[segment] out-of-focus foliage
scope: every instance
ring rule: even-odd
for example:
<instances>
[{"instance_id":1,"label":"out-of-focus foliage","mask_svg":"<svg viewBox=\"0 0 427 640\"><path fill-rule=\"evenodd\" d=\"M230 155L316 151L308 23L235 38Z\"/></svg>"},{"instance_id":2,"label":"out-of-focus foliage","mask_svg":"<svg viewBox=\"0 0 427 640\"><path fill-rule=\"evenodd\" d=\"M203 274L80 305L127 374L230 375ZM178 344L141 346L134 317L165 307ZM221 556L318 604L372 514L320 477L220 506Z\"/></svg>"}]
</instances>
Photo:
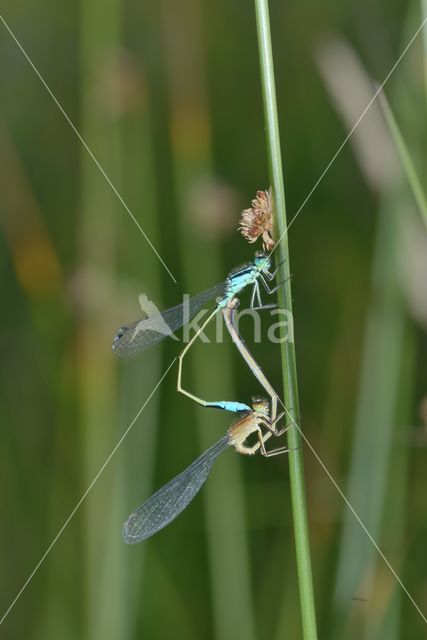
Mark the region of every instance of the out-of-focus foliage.
<instances>
[{"instance_id":1,"label":"out-of-focus foliage","mask_svg":"<svg viewBox=\"0 0 427 640\"><path fill-rule=\"evenodd\" d=\"M6 612L48 549L48 553L0 627L3 638L183 638L300 638L301 634L286 457L241 459L230 450L219 459L203 492L176 522L145 544L128 548L121 540L121 522L150 493L184 467L227 429L228 416L196 408L175 390L176 367L172 368L98 478L98 473L180 349L172 339L132 361L117 361L111 351L112 336L121 324L139 315L138 293L144 292L160 309L179 303L184 292L196 293L222 279L233 266L251 258L253 251L236 230L241 209L248 207L257 190L268 188L260 85L253 5L239 1L160 0L156 3L100 0L13 3L7 0L0 13L177 281L172 279L6 29L0 23L0 263L3 300L1 318L1 448L0 618ZM298 215L290 230L297 358L304 434L367 525L420 608L427 613L425 416L426 378L426 234L384 123L365 118ZM369 81L383 81L422 21L418 3L272 2L270 7L289 220L296 213L370 99ZM367 539L309 448L305 453L310 532L320 638L424 639L425 623ZM425 49L419 36L386 84L387 96L422 184L426 168ZM204 397L247 401L261 391L229 341L224 344L197 344L186 363L186 385ZM262 344L253 344L249 318L239 328L275 387L281 388L279 350L266 340L270 316L265 314ZM342 42L353 57L331 45Z\"/></svg>"}]
</instances>

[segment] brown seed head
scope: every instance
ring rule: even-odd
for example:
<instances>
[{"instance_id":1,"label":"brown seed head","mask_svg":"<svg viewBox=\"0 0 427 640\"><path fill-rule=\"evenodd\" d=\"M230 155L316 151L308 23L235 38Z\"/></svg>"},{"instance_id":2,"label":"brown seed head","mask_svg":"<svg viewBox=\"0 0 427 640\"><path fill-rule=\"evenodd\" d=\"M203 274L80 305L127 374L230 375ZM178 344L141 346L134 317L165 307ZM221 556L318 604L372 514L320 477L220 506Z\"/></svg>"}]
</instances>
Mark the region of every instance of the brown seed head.
<instances>
[{"instance_id":1,"label":"brown seed head","mask_svg":"<svg viewBox=\"0 0 427 640\"><path fill-rule=\"evenodd\" d=\"M246 240L251 243L255 242L261 235L262 237L264 250L269 251L273 249L275 244L272 237L273 229L272 200L271 188L267 191L257 191L256 197L252 200L252 204L251 208L243 210L241 216L239 229Z\"/></svg>"}]
</instances>

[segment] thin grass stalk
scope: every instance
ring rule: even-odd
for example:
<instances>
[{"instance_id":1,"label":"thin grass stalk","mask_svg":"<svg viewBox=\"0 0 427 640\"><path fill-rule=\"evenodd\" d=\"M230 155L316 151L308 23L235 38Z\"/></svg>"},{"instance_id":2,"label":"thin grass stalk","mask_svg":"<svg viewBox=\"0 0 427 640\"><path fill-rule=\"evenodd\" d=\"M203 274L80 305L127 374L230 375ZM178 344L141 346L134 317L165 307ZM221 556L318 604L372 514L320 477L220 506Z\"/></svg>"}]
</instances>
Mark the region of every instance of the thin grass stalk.
<instances>
[{"instance_id":1,"label":"thin grass stalk","mask_svg":"<svg viewBox=\"0 0 427 640\"><path fill-rule=\"evenodd\" d=\"M256 17L264 108L267 138L267 148L271 185L272 183L279 240L278 245L279 261L278 282L285 283L280 288L278 294L280 306L292 314L292 301L285 197L278 120L268 4L268 0L255 0ZM289 456L289 463L296 552L303 633L304 640L317 639L316 619L307 518L302 442L300 433L297 427L289 430L288 442L291 449ZM281 354L284 388L284 400L291 420L298 426L300 416L296 365L295 342L286 340L282 329Z\"/></svg>"},{"instance_id":2,"label":"thin grass stalk","mask_svg":"<svg viewBox=\"0 0 427 640\"><path fill-rule=\"evenodd\" d=\"M413 161L389 103L384 93L382 91L379 95L380 104L386 121L396 147L397 153L410 186L419 211L425 225L427 226L427 199L416 170Z\"/></svg>"}]
</instances>

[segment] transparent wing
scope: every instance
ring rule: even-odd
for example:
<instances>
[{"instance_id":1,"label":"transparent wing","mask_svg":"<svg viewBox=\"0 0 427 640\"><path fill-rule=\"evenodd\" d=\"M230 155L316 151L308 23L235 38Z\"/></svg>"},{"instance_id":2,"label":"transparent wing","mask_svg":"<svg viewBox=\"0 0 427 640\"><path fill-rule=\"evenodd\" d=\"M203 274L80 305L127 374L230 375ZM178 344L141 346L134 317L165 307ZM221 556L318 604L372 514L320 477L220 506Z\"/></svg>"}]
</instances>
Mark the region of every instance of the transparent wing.
<instances>
[{"instance_id":1,"label":"transparent wing","mask_svg":"<svg viewBox=\"0 0 427 640\"><path fill-rule=\"evenodd\" d=\"M187 322L210 301L224 294L225 288L225 281L193 297L186 303L182 303L163 312L150 317L141 319L129 324L122 326L118 331L113 340L113 351L118 355L123 355L135 353L146 349L156 344L166 337L171 335L180 328Z\"/></svg>"},{"instance_id":2,"label":"transparent wing","mask_svg":"<svg viewBox=\"0 0 427 640\"><path fill-rule=\"evenodd\" d=\"M214 462L221 452L229 446L229 439L227 434L203 453L187 468L161 488L146 501L133 513L129 517L123 525L123 537L125 542L130 544L139 542L153 535L173 521L190 503L206 480Z\"/></svg>"}]
</instances>

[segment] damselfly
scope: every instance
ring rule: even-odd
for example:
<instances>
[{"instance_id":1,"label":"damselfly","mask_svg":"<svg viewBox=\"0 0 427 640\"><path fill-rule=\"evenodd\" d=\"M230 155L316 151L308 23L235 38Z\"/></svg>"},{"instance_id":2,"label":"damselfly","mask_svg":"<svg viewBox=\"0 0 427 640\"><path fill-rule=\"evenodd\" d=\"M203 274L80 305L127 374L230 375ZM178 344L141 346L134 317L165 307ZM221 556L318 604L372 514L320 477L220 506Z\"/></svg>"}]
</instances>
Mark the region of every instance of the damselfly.
<instances>
[{"instance_id":1,"label":"damselfly","mask_svg":"<svg viewBox=\"0 0 427 640\"><path fill-rule=\"evenodd\" d=\"M171 335L194 317L206 304L215 299L217 300L214 310L198 333L202 331L218 310L222 308L241 291L249 285L253 286L250 305L251 309L264 308L261 301L260 282L268 294L272 294L277 291L277 287L270 288L269 282L275 277L277 270L271 272L271 261L269 256L262 252L256 252L254 260L233 269L224 281L199 294L192 297L187 301L158 314L122 326L118 331L113 340L113 351L120 356L140 352L158 343L167 336ZM256 299L259 307L254 307Z\"/></svg>"},{"instance_id":2,"label":"damselfly","mask_svg":"<svg viewBox=\"0 0 427 640\"><path fill-rule=\"evenodd\" d=\"M231 425L225 435L196 459L191 465L161 488L140 506L125 522L123 528L123 538L126 543L137 543L153 535L173 521L191 502L206 480L217 457L230 446L234 447L237 452L243 455L253 455L258 452L267 457L288 452L288 448L283 447L271 450L266 449L265 442L273 435L277 436L283 434L289 427L277 429L276 424L280 421L284 414L280 414L273 422L270 417L268 400L261 398L253 398L251 411L242 412L238 419ZM245 442L253 433L257 439L255 444L250 445Z\"/></svg>"}]
</instances>

